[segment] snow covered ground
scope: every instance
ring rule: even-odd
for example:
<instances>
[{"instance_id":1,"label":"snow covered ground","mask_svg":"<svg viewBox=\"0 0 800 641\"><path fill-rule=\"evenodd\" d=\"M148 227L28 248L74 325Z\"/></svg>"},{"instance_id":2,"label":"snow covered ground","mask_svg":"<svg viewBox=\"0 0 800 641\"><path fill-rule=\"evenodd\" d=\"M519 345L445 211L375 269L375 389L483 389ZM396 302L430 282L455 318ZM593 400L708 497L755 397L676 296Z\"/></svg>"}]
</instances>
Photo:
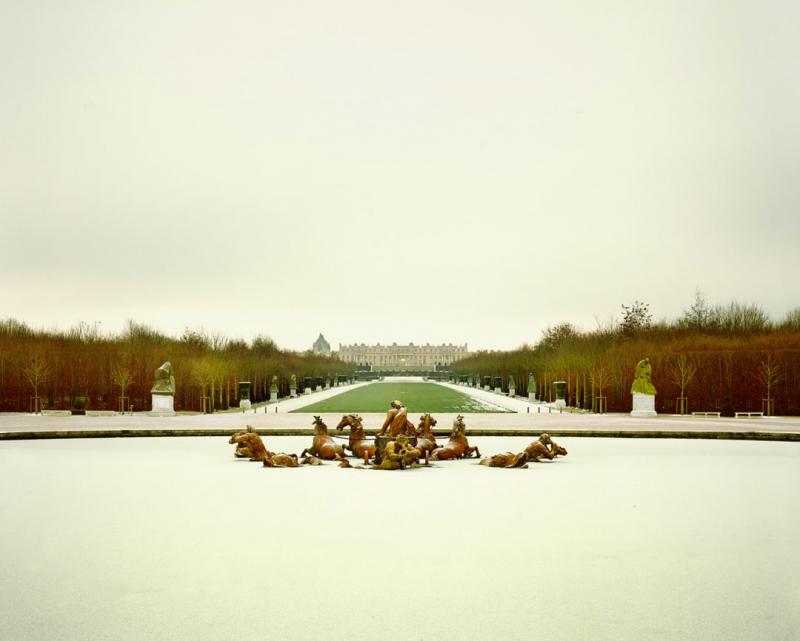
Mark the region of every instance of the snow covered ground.
<instances>
[{"instance_id":1,"label":"snow covered ground","mask_svg":"<svg viewBox=\"0 0 800 641\"><path fill-rule=\"evenodd\" d=\"M531 407L535 407L534 412L539 406L548 407L546 403L534 403L522 398L512 397L478 388L444 382L440 382L439 384L463 393L477 399L486 404L499 406L508 410L521 413L527 413Z\"/></svg>"},{"instance_id":2,"label":"snow covered ground","mask_svg":"<svg viewBox=\"0 0 800 641\"><path fill-rule=\"evenodd\" d=\"M367 382L360 382L347 385L334 387L309 394L302 394L295 398L282 399L275 403L266 406L267 412L277 413L294 411L308 405L339 395L370 384Z\"/></svg>"},{"instance_id":3,"label":"snow covered ground","mask_svg":"<svg viewBox=\"0 0 800 641\"><path fill-rule=\"evenodd\" d=\"M278 470L235 459L225 437L172 439L97 439L0 442L0 544L4 551L0 581L0 637L5 641L100 639L115 641L219 640L452 641L473 640L617 640L795 641L800 624L800 558L796 553L800 523L800 445L793 443L602 439L560 439L570 452L566 458L520 470L489 469L469 460L441 463L429 469L388 472L322 467ZM528 438L472 438L484 454L523 448ZM298 451L310 443L309 437L271 437L268 443L275 450Z\"/></svg>"}]
</instances>

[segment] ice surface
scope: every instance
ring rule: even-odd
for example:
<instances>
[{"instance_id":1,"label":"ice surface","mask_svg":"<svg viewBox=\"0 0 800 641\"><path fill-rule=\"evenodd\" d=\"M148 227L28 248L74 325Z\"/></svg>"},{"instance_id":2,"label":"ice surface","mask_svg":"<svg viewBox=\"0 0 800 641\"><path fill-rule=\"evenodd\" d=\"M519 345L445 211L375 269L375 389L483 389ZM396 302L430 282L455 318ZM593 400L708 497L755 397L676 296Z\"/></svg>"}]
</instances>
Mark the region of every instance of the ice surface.
<instances>
[{"instance_id":1,"label":"ice surface","mask_svg":"<svg viewBox=\"0 0 800 641\"><path fill-rule=\"evenodd\" d=\"M234 458L225 437L24 441L0 442L0 541L4 549L0 582L0 637L5 641L100 639L107 640L361 640L568 639L596 641L625 639L794 641L800 628L800 512L800 445L793 443L561 438L570 456L523 470L490 469L468 461L440 463L435 468L393 472L321 467L275 470ZM473 438L483 454L521 449L528 441L520 438ZM265 438L270 450L298 452L311 441L305 437Z\"/></svg>"}]
</instances>

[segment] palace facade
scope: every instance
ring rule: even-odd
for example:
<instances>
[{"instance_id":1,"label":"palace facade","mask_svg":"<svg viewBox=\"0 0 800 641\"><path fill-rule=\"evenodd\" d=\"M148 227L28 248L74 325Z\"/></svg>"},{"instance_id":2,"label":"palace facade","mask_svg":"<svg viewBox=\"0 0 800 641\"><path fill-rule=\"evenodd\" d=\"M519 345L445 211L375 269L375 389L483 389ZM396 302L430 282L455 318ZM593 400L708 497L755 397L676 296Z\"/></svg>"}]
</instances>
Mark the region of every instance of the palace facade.
<instances>
[{"instance_id":1,"label":"palace facade","mask_svg":"<svg viewBox=\"0 0 800 641\"><path fill-rule=\"evenodd\" d=\"M420 372L429 371L434 372L438 367L449 366L454 362L469 356L467 344L459 345L448 344L434 345L415 345L411 342L407 345L399 345L395 343L388 345L367 345L363 344L339 345L338 357L345 362L353 363L373 371L413 371Z\"/></svg>"}]
</instances>

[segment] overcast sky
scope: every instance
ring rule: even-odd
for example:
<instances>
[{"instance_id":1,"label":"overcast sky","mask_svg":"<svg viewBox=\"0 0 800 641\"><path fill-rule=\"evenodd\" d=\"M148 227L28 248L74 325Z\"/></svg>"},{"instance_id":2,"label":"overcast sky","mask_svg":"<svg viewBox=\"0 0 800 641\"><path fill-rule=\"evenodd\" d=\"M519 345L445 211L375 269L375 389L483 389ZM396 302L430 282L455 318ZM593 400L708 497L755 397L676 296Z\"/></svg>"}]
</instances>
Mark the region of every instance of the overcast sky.
<instances>
[{"instance_id":1,"label":"overcast sky","mask_svg":"<svg viewBox=\"0 0 800 641\"><path fill-rule=\"evenodd\" d=\"M635 299L648 301L656 317L676 317L700 287L711 302L757 302L776 318L800 304L800 2L607 2L304 0L200 2L4 1L0 2L0 317L13 317L35 326L67 328L81 320L118 332L128 317L178 335L188 326L250 339L261 332L292 349L306 349L321 331L332 342L467 342L470 348L509 348L537 339L545 326L567 320L589 330Z\"/></svg>"}]
</instances>

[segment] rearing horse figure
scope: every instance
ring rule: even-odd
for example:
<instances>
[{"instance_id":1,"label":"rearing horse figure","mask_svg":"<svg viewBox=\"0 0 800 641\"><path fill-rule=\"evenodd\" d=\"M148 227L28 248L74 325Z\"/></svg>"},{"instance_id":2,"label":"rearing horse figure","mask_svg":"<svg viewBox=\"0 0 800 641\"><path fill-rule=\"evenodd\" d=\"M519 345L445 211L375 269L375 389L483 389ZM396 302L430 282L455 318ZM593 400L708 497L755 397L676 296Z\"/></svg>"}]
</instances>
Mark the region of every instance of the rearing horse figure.
<instances>
[{"instance_id":1,"label":"rearing horse figure","mask_svg":"<svg viewBox=\"0 0 800 641\"><path fill-rule=\"evenodd\" d=\"M375 457L376 447L373 442L367 440L362 423L362 418L356 414L349 414L343 416L336 428L337 432L341 430L346 426L350 426L349 439L348 445L344 447L354 455L364 459L364 465L369 465L369 459Z\"/></svg>"},{"instance_id":2,"label":"rearing horse figure","mask_svg":"<svg viewBox=\"0 0 800 641\"><path fill-rule=\"evenodd\" d=\"M303 450L300 456L301 459L308 453L326 460L339 460L344 458L344 451L341 445L337 444L328 433L326 424L323 421L320 416L315 416L313 424L314 426L314 436L312 446Z\"/></svg>"},{"instance_id":3,"label":"rearing horse figure","mask_svg":"<svg viewBox=\"0 0 800 641\"><path fill-rule=\"evenodd\" d=\"M458 415L454 421L452 430L447 444L434 450L431 456L431 460L448 460L458 458L470 457L474 453L477 457L481 457L477 446L471 447L465 434L465 426L462 415Z\"/></svg>"},{"instance_id":4,"label":"rearing horse figure","mask_svg":"<svg viewBox=\"0 0 800 641\"><path fill-rule=\"evenodd\" d=\"M417 441L415 447L422 452L426 452L430 453L438 447L435 437L432 433L431 428L437 424L436 420L428 412L420 417L420 422L417 429Z\"/></svg>"}]
</instances>

